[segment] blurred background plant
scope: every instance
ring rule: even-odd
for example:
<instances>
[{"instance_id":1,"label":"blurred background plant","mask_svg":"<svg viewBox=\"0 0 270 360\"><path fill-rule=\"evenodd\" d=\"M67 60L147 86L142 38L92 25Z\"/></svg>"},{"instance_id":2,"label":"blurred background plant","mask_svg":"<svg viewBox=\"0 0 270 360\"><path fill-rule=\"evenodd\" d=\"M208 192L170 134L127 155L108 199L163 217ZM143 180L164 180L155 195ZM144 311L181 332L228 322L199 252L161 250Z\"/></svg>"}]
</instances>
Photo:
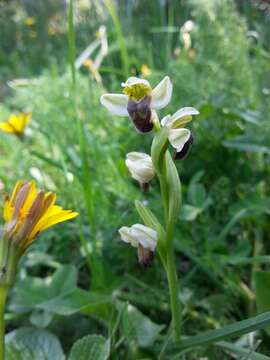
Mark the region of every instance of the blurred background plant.
<instances>
[{"instance_id":1,"label":"blurred background plant","mask_svg":"<svg viewBox=\"0 0 270 360\"><path fill-rule=\"evenodd\" d=\"M0 121L5 121L12 112L31 111L33 115L23 143L12 135L1 133L0 152L0 190L10 190L18 178L34 179L43 187L58 193L62 205L80 211L80 221L62 225L45 233L23 259L17 283L10 298L7 316L8 356L21 356L23 350L32 359L63 358L63 350L74 360L84 344L71 345L83 335L96 334L84 339L89 349L96 345L105 360L110 355L112 359L169 359L166 348L165 328L169 323L169 311L165 278L157 262L154 269L144 270L139 268L133 250L121 243L117 231L122 225L136 223L139 219L130 205L130 201L137 199L151 202L157 213L162 211L155 182L147 196L141 194L135 182L131 181L124 163L126 152L149 149L150 139L136 133L130 120L111 116L99 104L99 96L105 92L120 92L119 84L129 75L140 75L155 84L167 73L174 83L174 96L167 111L184 106L194 106L200 110L200 116L193 122L194 146L188 158L178 165L183 185L183 203L176 237L177 269L183 282L181 301L184 309L184 334L191 335L257 314L255 291L260 311L270 310L269 289L265 285L269 279L270 186L270 65L270 6L268 1L218 0L167 1L125 0L112 1L78 0L74 2L74 17L77 48L76 58L91 47L77 72L77 114L74 109L70 72L68 65L67 6L64 0L11 0L0 2L0 26L1 32L0 55ZM83 122L90 182L98 257L103 261L102 296L94 290L91 257L93 249L93 234L90 226L82 186L86 180L77 135L77 115ZM196 359L200 357L230 359L236 348L247 349L248 354L257 351L270 356L267 333L254 333L244 336L230 347L211 346L193 349L190 353L176 356L186 359ZM97 66L93 66L101 48L100 26L105 26L108 47ZM51 354L47 349L45 341L51 344Z\"/></svg>"}]
</instances>

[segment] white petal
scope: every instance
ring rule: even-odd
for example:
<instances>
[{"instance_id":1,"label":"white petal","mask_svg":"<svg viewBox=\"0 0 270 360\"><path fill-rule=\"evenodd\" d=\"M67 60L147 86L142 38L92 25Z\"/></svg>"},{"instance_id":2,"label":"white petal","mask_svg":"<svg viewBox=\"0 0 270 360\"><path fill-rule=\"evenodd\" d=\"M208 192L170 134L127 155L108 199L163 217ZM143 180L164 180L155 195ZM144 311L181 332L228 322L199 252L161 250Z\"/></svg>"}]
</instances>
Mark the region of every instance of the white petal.
<instances>
[{"instance_id":1,"label":"white petal","mask_svg":"<svg viewBox=\"0 0 270 360\"><path fill-rule=\"evenodd\" d=\"M147 80L136 77L130 77L125 83L121 83L121 86L124 87L140 84L143 84L149 87L150 89L151 87L148 81Z\"/></svg>"},{"instance_id":2,"label":"white petal","mask_svg":"<svg viewBox=\"0 0 270 360\"><path fill-rule=\"evenodd\" d=\"M154 175L154 169L151 157L147 154L138 152L132 152L127 154L126 161L125 160L126 165L128 168L130 173L133 178L141 183L148 183L153 179Z\"/></svg>"},{"instance_id":3,"label":"white petal","mask_svg":"<svg viewBox=\"0 0 270 360\"><path fill-rule=\"evenodd\" d=\"M127 242L125 243L129 243L134 247L138 247L139 242L138 241L136 238L131 235L131 228L124 226L125 227L121 227L118 231L120 235L122 241Z\"/></svg>"},{"instance_id":4,"label":"white petal","mask_svg":"<svg viewBox=\"0 0 270 360\"><path fill-rule=\"evenodd\" d=\"M182 128L178 129L172 129L169 131L169 135L168 138L171 144L177 151L178 152L182 150L185 144L189 139L191 135L191 133L188 129Z\"/></svg>"},{"instance_id":5,"label":"white petal","mask_svg":"<svg viewBox=\"0 0 270 360\"><path fill-rule=\"evenodd\" d=\"M106 107L109 111L116 115L121 116L128 116L127 105L128 101L128 97L126 95L122 94L105 94L101 96L100 101L102 105Z\"/></svg>"},{"instance_id":6,"label":"white petal","mask_svg":"<svg viewBox=\"0 0 270 360\"><path fill-rule=\"evenodd\" d=\"M178 110L178 111L174 113L172 117L172 121L177 121L175 120L181 119L185 117L194 115L198 115L199 113L195 108L191 107L185 107Z\"/></svg>"},{"instance_id":7,"label":"white petal","mask_svg":"<svg viewBox=\"0 0 270 360\"><path fill-rule=\"evenodd\" d=\"M134 236L143 247L152 251L154 251L157 245L157 242L158 236L156 231L148 227L141 224L136 224L131 227L131 232L133 237Z\"/></svg>"},{"instance_id":8,"label":"white petal","mask_svg":"<svg viewBox=\"0 0 270 360\"><path fill-rule=\"evenodd\" d=\"M152 94L152 96L151 107L155 109L160 109L166 106L170 102L172 94L172 87L173 89L172 83L169 77L167 76L153 89Z\"/></svg>"}]
</instances>

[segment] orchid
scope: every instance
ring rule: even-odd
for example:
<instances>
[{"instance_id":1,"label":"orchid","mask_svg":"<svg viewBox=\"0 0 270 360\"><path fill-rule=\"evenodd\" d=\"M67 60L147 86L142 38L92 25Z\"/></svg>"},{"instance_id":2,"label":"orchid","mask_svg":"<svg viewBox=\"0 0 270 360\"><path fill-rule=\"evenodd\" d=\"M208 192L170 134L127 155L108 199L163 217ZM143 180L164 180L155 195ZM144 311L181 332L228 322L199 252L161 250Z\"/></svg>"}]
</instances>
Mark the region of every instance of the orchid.
<instances>
[{"instance_id":1,"label":"orchid","mask_svg":"<svg viewBox=\"0 0 270 360\"><path fill-rule=\"evenodd\" d=\"M191 121L193 115L198 115L199 113L195 108L189 107L185 107L180 109L172 115L168 115L164 117L161 121L161 125L169 129L168 139L171 144L176 150L175 159L181 159L185 157L189 150L193 142L193 137L191 131L183 127Z\"/></svg>"},{"instance_id":2,"label":"orchid","mask_svg":"<svg viewBox=\"0 0 270 360\"><path fill-rule=\"evenodd\" d=\"M120 228L119 231L121 238L124 242L129 243L134 247L138 248L138 255L139 263L144 266L148 266L151 265L153 259L153 255L157 245L158 236L156 231L144 225L140 224L136 224L128 228L125 226Z\"/></svg>"},{"instance_id":3,"label":"orchid","mask_svg":"<svg viewBox=\"0 0 270 360\"><path fill-rule=\"evenodd\" d=\"M172 84L170 78L167 76L153 89L147 80L135 77L131 77L125 82L120 85L123 87L123 94L114 94L110 93L102 95L100 100L102 105L106 107L112 113L119 116L129 116L132 120L137 130L143 133L149 132L153 129L156 116L155 110L161 109L168 105L171 99L172 93Z\"/></svg>"}]
</instances>

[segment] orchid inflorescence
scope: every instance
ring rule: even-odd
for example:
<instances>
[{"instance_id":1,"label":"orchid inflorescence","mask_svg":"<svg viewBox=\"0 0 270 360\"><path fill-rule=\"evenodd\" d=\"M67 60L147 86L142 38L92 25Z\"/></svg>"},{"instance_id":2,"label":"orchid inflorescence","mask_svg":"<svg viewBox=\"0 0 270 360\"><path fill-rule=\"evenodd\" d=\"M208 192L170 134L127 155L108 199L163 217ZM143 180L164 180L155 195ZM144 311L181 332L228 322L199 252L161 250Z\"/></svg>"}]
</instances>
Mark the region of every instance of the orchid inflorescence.
<instances>
[{"instance_id":1,"label":"orchid inflorescence","mask_svg":"<svg viewBox=\"0 0 270 360\"><path fill-rule=\"evenodd\" d=\"M168 105L171 100L173 87L172 83L169 77L165 76L163 80L153 89L147 80L135 77L131 77L125 82L120 85L123 87L123 94L115 94L109 93L101 96L101 103L112 113L119 116L129 116L133 123L136 129L140 133L147 133L153 130L159 132L161 128L167 128L167 141L175 150L174 159L183 159L189 151L193 142L193 137L191 131L184 126L191 121L193 115L200 114L194 107L185 107L178 110L172 115L167 115L159 121L157 111ZM122 227L119 231L122 240L131 243L132 246L138 247L139 262L145 266L151 264L152 255L156 247L154 244L158 239L157 233L153 234L154 230L144 225L136 224L130 228ZM145 153L137 152L131 152L126 155L126 165L133 179L138 181L143 192L148 190L149 184L156 174L156 170L151 156ZM142 247L145 251L142 257ZM148 253L149 261L145 258Z\"/></svg>"}]
</instances>

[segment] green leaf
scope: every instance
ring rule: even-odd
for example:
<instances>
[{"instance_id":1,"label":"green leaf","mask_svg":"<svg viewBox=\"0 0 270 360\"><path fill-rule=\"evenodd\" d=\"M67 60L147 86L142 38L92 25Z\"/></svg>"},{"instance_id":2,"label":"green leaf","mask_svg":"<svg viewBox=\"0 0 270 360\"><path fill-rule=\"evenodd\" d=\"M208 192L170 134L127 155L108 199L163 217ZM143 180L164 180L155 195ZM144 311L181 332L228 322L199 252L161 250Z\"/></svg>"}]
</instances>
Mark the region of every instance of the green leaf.
<instances>
[{"instance_id":1,"label":"green leaf","mask_svg":"<svg viewBox=\"0 0 270 360\"><path fill-rule=\"evenodd\" d=\"M138 346L143 347L148 347L152 345L159 334L164 327L163 325L158 325L153 322L146 316L142 314L139 310L132 306L133 305L128 304L123 315L122 323L123 329L123 333L129 342L130 344L134 343Z\"/></svg>"},{"instance_id":2,"label":"green leaf","mask_svg":"<svg viewBox=\"0 0 270 360\"><path fill-rule=\"evenodd\" d=\"M261 329L263 329L270 325L270 311L264 313L254 317L225 326L220 329L208 331L202 334L188 338L184 340L173 346L172 351L181 350L192 347L205 345L216 342L233 337L235 337Z\"/></svg>"},{"instance_id":3,"label":"green leaf","mask_svg":"<svg viewBox=\"0 0 270 360\"><path fill-rule=\"evenodd\" d=\"M268 311L270 310L270 272L263 271L259 271L254 273L255 290L256 296L256 301L259 313L263 312ZM268 327L266 332L270 333L270 327Z\"/></svg>"},{"instance_id":4,"label":"green leaf","mask_svg":"<svg viewBox=\"0 0 270 360\"><path fill-rule=\"evenodd\" d=\"M155 170L158 174L162 171L162 159L167 149L168 145L168 129L164 126L155 136L152 143L151 150L151 155L153 163Z\"/></svg>"},{"instance_id":5,"label":"green leaf","mask_svg":"<svg viewBox=\"0 0 270 360\"><path fill-rule=\"evenodd\" d=\"M172 231L172 228L177 220L179 213L180 206L181 200L181 185L180 180L177 169L171 156L167 150L165 157L166 167L166 175L168 187L168 227L167 231Z\"/></svg>"},{"instance_id":6,"label":"green leaf","mask_svg":"<svg viewBox=\"0 0 270 360\"><path fill-rule=\"evenodd\" d=\"M105 360L109 358L110 352L110 341L105 339L103 336L93 335L88 336L84 337L76 342L73 346L70 353L69 360Z\"/></svg>"},{"instance_id":7,"label":"green leaf","mask_svg":"<svg viewBox=\"0 0 270 360\"><path fill-rule=\"evenodd\" d=\"M57 360L64 360L65 358L64 354L59 341L54 335L44 330L40 330L33 328L21 328L10 333L6 335L5 339L6 343L6 360L46 360L50 359Z\"/></svg>"},{"instance_id":8,"label":"green leaf","mask_svg":"<svg viewBox=\"0 0 270 360\"><path fill-rule=\"evenodd\" d=\"M110 313L112 304L112 300L110 296L100 294L86 291L79 288L77 288L72 291L68 293L54 298L50 300L39 305L39 309L40 308L55 314L65 316L69 316L79 312L90 315L94 315L106 320Z\"/></svg>"},{"instance_id":9,"label":"green leaf","mask_svg":"<svg viewBox=\"0 0 270 360\"><path fill-rule=\"evenodd\" d=\"M52 314L67 316L78 312L82 312L89 315L93 314L106 320L112 304L112 300L110 296L100 294L86 291L76 287L77 277L77 270L72 265L68 265L62 267L55 272L52 277L45 278L45 279L30 277L20 282L16 285L13 299L9 309L16 311L35 311L34 315L30 316L32 321L40 326L45 324L49 317L45 314L40 313L43 311ZM39 313L39 320L37 317L37 310Z\"/></svg>"},{"instance_id":10,"label":"green leaf","mask_svg":"<svg viewBox=\"0 0 270 360\"><path fill-rule=\"evenodd\" d=\"M22 280L17 283L14 289L14 294L10 308L16 311L28 311L33 309L37 307L41 304L53 298L67 293L72 291L76 287L77 277L77 271L75 267L71 265L65 265L56 270L53 276L45 278L46 279L35 277L27 277L27 279Z\"/></svg>"},{"instance_id":11,"label":"green leaf","mask_svg":"<svg viewBox=\"0 0 270 360\"><path fill-rule=\"evenodd\" d=\"M256 352L254 350L241 347L238 345L233 344L223 341L216 343L215 345L225 350L228 350L225 352L231 353L229 354L243 355L245 359L254 360L270 360L270 357L267 356Z\"/></svg>"}]
</instances>

